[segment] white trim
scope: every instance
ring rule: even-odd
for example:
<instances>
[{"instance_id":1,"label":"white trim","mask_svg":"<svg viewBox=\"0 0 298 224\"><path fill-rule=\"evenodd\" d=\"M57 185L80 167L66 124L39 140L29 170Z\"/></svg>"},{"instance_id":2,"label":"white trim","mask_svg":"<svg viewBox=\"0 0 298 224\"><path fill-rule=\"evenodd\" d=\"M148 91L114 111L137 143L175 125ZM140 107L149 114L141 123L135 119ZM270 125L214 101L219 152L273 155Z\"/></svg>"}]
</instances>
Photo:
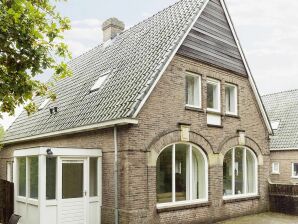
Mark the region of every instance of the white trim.
<instances>
[{"instance_id":1,"label":"white trim","mask_svg":"<svg viewBox=\"0 0 298 224\"><path fill-rule=\"evenodd\" d=\"M226 96L225 94L225 113L228 115L233 115L237 116L238 114L238 104L239 106L238 101L238 86L234 84L229 83L225 83L225 88L227 87L231 87L235 88L234 98L235 104L235 109L234 107L235 112L227 111L227 107ZM226 95L226 92L225 93Z\"/></svg>"},{"instance_id":2,"label":"white trim","mask_svg":"<svg viewBox=\"0 0 298 224\"><path fill-rule=\"evenodd\" d=\"M291 178L298 179L298 175L294 175L294 164L297 164L298 166L298 162L292 162L292 173Z\"/></svg>"},{"instance_id":3,"label":"white trim","mask_svg":"<svg viewBox=\"0 0 298 224\"><path fill-rule=\"evenodd\" d=\"M217 112L220 113L221 111L221 82L219 80L211 78L207 78L207 86L208 84L215 85L216 85L217 91L217 108L208 108L208 101L207 104L207 111L213 112ZM208 91L206 97L207 102L208 100Z\"/></svg>"},{"instance_id":4,"label":"white trim","mask_svg":"<svg viewBox=\"0 0 298 224\"><path fill-rule=\"evenodd\" d=\"M4 141L3 144L5 144L21 142L38 139L52 137L58 136L66 134L71 134L100 129L102 129L115 126L116 125L123 126L121 125L134 124L138 124L138 120L134 119L126 118L122 118L124 119L119 119L115 120L107 121L91 125L83 126L64 130L48 133L37 135L35 136L22 138Z\"/></svg>"},{"instance_id":5,"label":"white trim","mask_svg":"<svg viewBox=\"0 0 298 224\"><path fill-rule=\"evenodd\" d=\"M257 193L247 193L249 194L234 195L223 196L223 200L226 201L224 200L238 199L247 198L247 199L259 196Z\"/></svg>"},{"instance_id":6,"label":"white trim","mask_svg":"<svg viewBox=\"0 0 298 224\"><path fill-rule=\"evenodd\" d=\"M69 148L62 148L42 147L38 147L40 148L25 149L19 150L15 150L14 153L14 157L23 157L41 155L46 155L47 157L47 149L51 149L52 153L53 151L53 156L62 156L83 157L81 156L90 157L101 157L102 155L102 151L99 149L89 149Z\"/></svg>"},{"instance_id":7,"label":"white trim","mask_svg":"<svg viewBox=\"0 0 298 224\"><path fill-rule=\"evenodd\" d=\"M208 198L207 200L205 199L198 199L196 200L191 200L175 202L165 203L160 203L156 204L156 208L159 209L168 208L172 208L181 206L185 206L199 204L208 203Z\"/></svg>"},{"instance_id":8,"label":"white trim","mask_svg":"<svg viewBox=\"0 0 298 224\"><path fill-rule=\"evenodd\" d=\"M257 101L259 108L264 119L264 121L270 135L271 134L272 136L273 132L269 119L263 104L257 88L256 85L255 81L252 75L241 45L238 37L233 23L229 12L227 8L226 4L224 0L220 0L221 4L223 8L228 21L228 23L232 32L239 51L245 67L248 74L249 79L252 89Z\"/></svg>"},{"instance_id":9,"label":"white trim","mask_svg":"<svg viewBox=\"0 0 298 224\"><path fill-rule=\"evenodd\" d=\"M293 151L298 150L298 148L271 148L270 151Z\"/></svg>"},{"instance_id":10,"label":"white trim","mask_svg":"<svg viewBox=\"0 0 298 224\"><path fill-rule=\"evenodd\" d=\"M175 47L174 49L166 61L162 68L158 73L158 77L155 80L151 86L149 90L141 102L136 110L133 115L133 118L136 118L140 111L151 94L153 90L166 70L168 66L172 61L180 47L181 46L191 30L195 23L198 19L205 8L209 0L206 0L202 7L201 8L198 12L197 16L195 16L195 17L184 34L184 35Z\"/></svg>"}]
</instances>

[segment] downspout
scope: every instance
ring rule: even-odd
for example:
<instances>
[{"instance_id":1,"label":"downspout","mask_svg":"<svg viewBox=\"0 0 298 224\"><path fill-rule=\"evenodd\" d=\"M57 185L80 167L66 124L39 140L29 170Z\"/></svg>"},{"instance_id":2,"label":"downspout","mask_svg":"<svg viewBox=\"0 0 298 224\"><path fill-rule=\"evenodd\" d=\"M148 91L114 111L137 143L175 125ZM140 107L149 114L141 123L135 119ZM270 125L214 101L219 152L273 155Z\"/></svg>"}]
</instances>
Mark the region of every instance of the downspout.
<instances>
[{"instance_id":1,"label":"downspout","mask_svg":"<svg viewBox=\"0 0 298 224\"><path fill-rule=\"evenodd\" d=\"M115 196L114 194L115 200L115 224L117 224L119 223L118 202L118 149L117 132L117 126L114 126L114 152L115 150L114 157L114 186Z\"/></svg>"}]
</instances>

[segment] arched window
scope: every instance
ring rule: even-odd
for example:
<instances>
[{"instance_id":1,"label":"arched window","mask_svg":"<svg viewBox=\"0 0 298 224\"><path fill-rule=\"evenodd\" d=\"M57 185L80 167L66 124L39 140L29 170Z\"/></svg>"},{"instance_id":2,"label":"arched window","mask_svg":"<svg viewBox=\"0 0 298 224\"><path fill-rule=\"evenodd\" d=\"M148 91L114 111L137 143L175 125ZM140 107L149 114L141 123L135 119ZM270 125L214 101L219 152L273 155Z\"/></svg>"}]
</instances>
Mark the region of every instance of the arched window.
<instances>
[{"instance_id":1,"label":"arched window","mask_svg":"<svg viewBox=\"0 0 298 224\"><path fill-rule=\"evenodd\" d=\"M188 202L197 201L208 201L208 181L207 177L208 169L206 156L201 149L191 144L178 143L169 146L164 149L158 157L156 169L157 197L157 203L164 205L188 201Z\"/></svg>"},{"instance_id":2,"label":"arched window","mask_svg":"<svg viewBox=\"0 0 298 224\"><path fill-rule=\"evenodd\" d=\"M255 195L257 194L257 159L255 154L249 149L245 147L235 147L228 151L224 157L223 170L223 190L224 198Z\"/></svg>"}]
</instances>

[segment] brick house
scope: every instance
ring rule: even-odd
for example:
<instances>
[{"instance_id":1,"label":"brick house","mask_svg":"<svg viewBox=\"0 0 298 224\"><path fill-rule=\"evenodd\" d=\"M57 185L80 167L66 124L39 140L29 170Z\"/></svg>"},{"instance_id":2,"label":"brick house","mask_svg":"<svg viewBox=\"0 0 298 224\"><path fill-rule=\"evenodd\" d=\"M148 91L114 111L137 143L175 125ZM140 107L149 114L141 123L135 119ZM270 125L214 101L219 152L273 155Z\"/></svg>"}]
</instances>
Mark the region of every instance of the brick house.
<instances>
[{"instance_id":1,"label":"brick house","mask_svg":"<svg viewBox=\"0 0 298 224\"><path fill-rule=\"evenodd\" d=\"M298 118L297 114L298 108L298 90L291 90L289 91L282 92L266 95L262 97L262 98L270 119L274 133L271 137L270 144L271 170L270 179L272 183L290 184L298 184L298 134L297 130L298 124Z\"/></svg>"},{"instance_id":2,"label":"brick house","mask_svg":"<svg viewBox=\"0 0 298 224\"><path fill-rule=\"evenodd\" d=\"M224 0L183 0L125 31L123 22L113 18L103 23L104 43L68 63L74 72L73 77L59 81L56 85L57 101L53 102L41 97L35 97L40 111L29 117L23 112L8 130L0 156L0 178L14 180L16 197L16 213L22 215L21 223L130 223L208 223L229 218L268 210L268 195L267 190L270 165L269 136L272 132L271 127L226 7Z\"/></svg>"}]
</instances>

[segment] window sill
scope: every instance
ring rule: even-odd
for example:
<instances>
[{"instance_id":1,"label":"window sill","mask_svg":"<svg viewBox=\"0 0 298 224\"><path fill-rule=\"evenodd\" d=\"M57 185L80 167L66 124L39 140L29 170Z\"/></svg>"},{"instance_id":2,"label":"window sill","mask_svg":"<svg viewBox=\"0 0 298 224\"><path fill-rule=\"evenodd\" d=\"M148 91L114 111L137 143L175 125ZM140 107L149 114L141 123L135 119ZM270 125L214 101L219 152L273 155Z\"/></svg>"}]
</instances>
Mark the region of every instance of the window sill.
<instances>
[{"instance_id":1,"label":"window sill","mask_svg":"<svg viewBox=\"0 0 298 224\"><path fill-rule=\"evenodd\" d=\"M247 201L252 200L259 200L260 198L260 196L259 195L256 195L252 196L242 196L236 197L224 198L223 200L224 204L232 203L237 202Z\"/></svg>"},{"instance_id":2,"label":"window sill","mask_svg":"<svg viewBox=\"0 0 298 224\"><path fill-rule=\"evenodd\" d=\"M222 116L222 113L220 111L216 110L207 109L207 113L211 114L218 115Z\"/></svg>"},{"instance_id":3,"label":"window sill","mask_svg":"<svg viewBox=\"0 0 298 224\"><path fill-rule=\"evenodd\" d=\"M298 179L298 176L293 176L290 178L294 179Z\"/></svg>"},{"instance_id":4,"label":"window sill","mask_svg":"<svg viewBox=\"0 0 298 224\"><path fill-rule=\"evenodd\" d=\"M225 116L228 117L233 118L240 119L240 116L239 115L226 113Z\"/></svg>"},{"instance_id":5,"label":"window sill","mask_svg":"<svg viewBox=\"0 0 298 224\"><path fill-rule=\"evenodd\" d=\"M271 172L271 175L280 175L280 173L278 172Z\"/></svg>"},{"instance_id":6,"label":"window sill","mask_svg":"<svg viewBox=\"0 0 298 224\"><path fill-rule=\"evenodd\" d=\"M186 105L185 108L187 110L195 111L204 113L204 110L202 108L189 105Z\"/></svg>"},{"instance_id":7,"label":"window sill","mask_svg":"<svg viewBox=\"0 0 298 224\"><path fill-rule=\"evenodd\" d=\"M223 128L223 126L221 125L219 125L207 124L207 127L214 128Z\"/></svg>"},{"instance_id":8,"label":"window sill","mask_svg":"<svg viewBox=\"0 0 298 224\"><path fill-rule=\"evenodd\" d=\"M156 205L156 208L158 213L174 211L181 210L196 208L201 207L206 207L211 205L211 202L206 201L204 202L186 202L182 204L182 203L163 206L160 206Z\"/></svg>"}]
</instances>

